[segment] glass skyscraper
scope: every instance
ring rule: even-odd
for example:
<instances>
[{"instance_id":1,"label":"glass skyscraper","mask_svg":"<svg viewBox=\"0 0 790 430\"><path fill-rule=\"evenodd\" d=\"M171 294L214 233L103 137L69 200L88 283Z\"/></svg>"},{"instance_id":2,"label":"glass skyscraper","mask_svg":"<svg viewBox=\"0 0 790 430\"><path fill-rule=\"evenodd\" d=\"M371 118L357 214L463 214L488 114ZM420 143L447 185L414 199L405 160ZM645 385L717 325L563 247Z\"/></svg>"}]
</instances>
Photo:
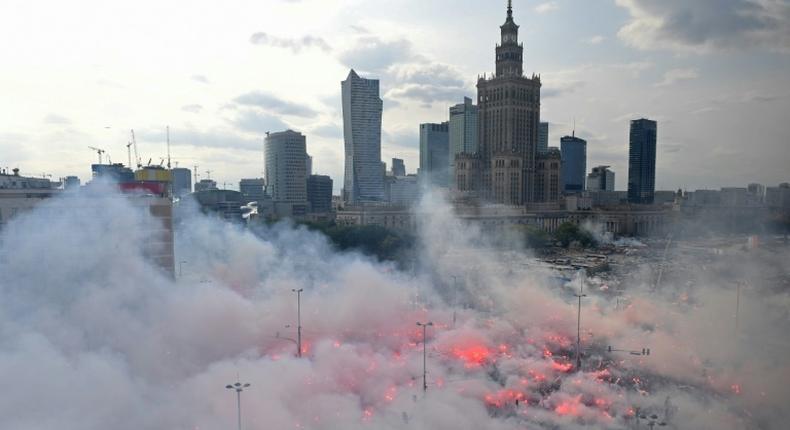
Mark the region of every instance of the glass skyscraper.
<instances>
[{"instance_id":1,"label":"glass skyscraper","mask_svg":"<svg viewBox=\"0 0 790 430\"><path fill-rule=\"evenodd\" d=\"M449 124L446 122L440 124L428 123L420 125L420 176L424 179L422 183L446 188L449 184L448 180L449 136Z\"/></svg>"},{"instance_id":2,"label":"glass skyscraper","mask_svg":"<svg viewBox=\"0 0 790 430\"><path fill-rule=\"evenodd\" d=\"M657 122L647 119L631 120L630 131L628 185L628 203L652 204L654 200L657 135Z\"/></svg>"},{"instance_id":3,"label":"glass skyscraper","mask_svg":"<svg viewBox=\"0 0 790 430\"><path fill-rule=\"evenodd\" d=\"M583 191L585 189L586 169L586 141L574 136L566 136L561 138L562 175L565 193L574 193Z\"/></svg>"},{"instance_id":4,"label":"glass skyscraper","mask_svg":"<svg viewBox=\"0 0 790 430\"><path fill-rule=\"evenodd\" d=\"M449 167L448 176L451 183L455 183L455 159L458 154L476 154L478 150L478 110L472 99L465 97L463 103L450 107L449 114Z\"/></svg>"},{"instance_id":5,"label":"glass skyscraper","mask_svg":"<svg viewBox=\"0 0 790 430\"><path fill-rule=\"evenodd\" d=\"M344 199L346 203L353 205L368 202L380 202L384 200L384 176L382 172L381 151L381 133L383 102L379 95L379 80L361 78L355 71L351 70L346 80L341 83L345 150Z\"/></svg>"}]
</instances>

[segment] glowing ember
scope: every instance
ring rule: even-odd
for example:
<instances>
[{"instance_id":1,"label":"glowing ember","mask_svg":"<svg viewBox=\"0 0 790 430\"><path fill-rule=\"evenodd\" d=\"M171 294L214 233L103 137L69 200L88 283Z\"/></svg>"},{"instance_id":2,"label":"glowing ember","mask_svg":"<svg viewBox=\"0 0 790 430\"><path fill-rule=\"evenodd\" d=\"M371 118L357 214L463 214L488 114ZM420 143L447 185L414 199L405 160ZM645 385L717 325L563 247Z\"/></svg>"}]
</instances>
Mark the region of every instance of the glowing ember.
<instances>
[{"instance_id":1,"label":"glowing ember","mask_svg":"<svg viewBox=\"0 0 790 430\"><path fill-rule=\"evenodd\" d=\"M565 416L578 416L580 412L581 404L581 394L571 399L563 401L558 405L554 409L557 414Z\"/></svg>"},{"instance_id":2,"label":"glowing ember","mask_svg":"<svg viewBox=\"0 0 790 430\"><path fill-rule=\"evenodd\" d=\"M501 408L509 404L512 405L517 405L525 399L524 393L509 389L505 389L496 393L485 395L484 400L487 406Z\"/></svg>"},{"instance_id":3,"label":"glowing ember","mask_svg":"<svg viewBox=\"0 0 790 430\"><path fill-rule=\"evenodd\" d=\"M486 363L491 354L490 350L484 345L473 345L466 347L459 347L453 348L452 353L455 357L463 361L467 367L478 367Z\"/></svg>"},{"instance_id":4,"label":"glowing ember","mask_svg":"<svg viewBox=\"0 0 790 430\"><path fill-rule=\"evenodd\" d=\"M571 363L560 363L556 361L552 360L552 368L553 370L565 373L571 372L569 371L572 370L573 366Z\"/></svg>"}]
</instances>

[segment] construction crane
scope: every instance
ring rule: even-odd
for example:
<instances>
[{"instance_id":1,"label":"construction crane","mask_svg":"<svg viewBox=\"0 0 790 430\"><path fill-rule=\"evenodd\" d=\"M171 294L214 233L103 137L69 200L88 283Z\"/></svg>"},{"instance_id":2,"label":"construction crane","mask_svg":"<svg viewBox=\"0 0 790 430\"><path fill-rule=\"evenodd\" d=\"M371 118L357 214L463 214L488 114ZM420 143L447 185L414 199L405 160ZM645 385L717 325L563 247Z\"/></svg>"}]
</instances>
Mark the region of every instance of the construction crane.
<instances>
[{"instance_id":1,"label":"construction crane","mask_svg":"<svg viewBox=\"0 0 790 430\"><path fill-rule=\"evenodd\" d=\"M130 142L134 149L135 161L138 169L142 167L141 161L139 157L138 152L136 140L133 128L131 131L131 142Z\"/></svg>"},{"instance_id":2,"label":"construction crane","mask_svg":"<svg viewBox=\"0 0 790 430\"><path fill-rule=\"evenodd\" d=\"M102 164L103 158L103 154L107 152L106 151L102 149L91 146L88 148L96 152L97 152L98 156L99 164Z\"/></svg>"},{"instance_id":3,"label":"construction crane","mask_svg":"<svg viewBox=\"0 0 790 430\"><path fill-rule=\"evenodd\" d=\"M132 142L128 142L126 145L128 156L128 162L127 166L130 168L132 168L131 150L131 146L134 144Z\"/></svg>"}]
</instances>

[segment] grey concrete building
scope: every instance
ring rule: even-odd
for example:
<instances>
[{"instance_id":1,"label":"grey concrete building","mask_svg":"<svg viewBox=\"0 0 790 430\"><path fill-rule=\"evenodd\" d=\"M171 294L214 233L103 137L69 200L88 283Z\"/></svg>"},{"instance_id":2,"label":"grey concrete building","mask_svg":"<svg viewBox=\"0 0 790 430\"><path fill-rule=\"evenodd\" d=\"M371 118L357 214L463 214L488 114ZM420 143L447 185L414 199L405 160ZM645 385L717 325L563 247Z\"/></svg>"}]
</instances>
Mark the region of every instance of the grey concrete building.
<instances>
[{"instance_id":1,"label":"grey concrete building","mask_svg":"<svg viewBox=\"0 0 790 430\"><path fill-rule=\"evenodd\" d=\"M656 164L657 130L657 122L647 119L631 120L630 131L629 156L628 187L628 199L630 203L653 204L655 188Z\"/></svg>"},{"instance_id":2,"label":"grey concrete building","mask_svg":"<svg viewBox=\"0 0 790 430\"><path fill-rule=\"evenodd\" d=\"M396 158L392 158L392 165L391 170L392 176L406 176L406 170L404 160Z\"/></svg>"},{"instance_id":3,"label":"grey concrete building","mask_svg":"<svg viewBox=\"0 0 790 430\"><path fill-rule=\"evenodd\" d=\"M311 212L316 213L328 213L332 212L332 201L333 181L329 176L321 175L311 175L307 181L307 191L308 201L311 207Z\"/></svg>"},{"instance_id":4,"label":"grey concrete building","mask_svg":"<svg viewBox=\"0 0 790 430\"><path fill-rule=\"evenodd\" d=\"M537 154L545 154L548 152L549 130L549 122L540 122L538 130L538 139Z\"/></svg>"},{"instance_id":5,"label":"grey concrete building","mask_svg":"<svg viewBox=\"0 0 790 430\"><path fill-rule=\"evenodd\" d=\"M471 98L465 97L463 103L451 107L449 111L449 163L448 178L452 183L455 176L455 158L460 154L476 154L478 151L478 109Z\"/></svg>"},{"instance_id":6,"label":"grey concrete building","mask_svg":"<svg viewBox=\"0 0 790 430\"><path fill-rule=\"evenodd\" d=\"M353 205L369 202L380 202L384 200L383 174L381 168L381 123L383 103L379 95L379 80L361 78L355 71L351 70L346 80L341 83L344 130L345 159L344 186L343 190L345 203Z\"/></svg>"},{"instance_id":7,"label":"grey concrete building","mask_svg":"<svg viewBox=\"0 0 790 430\"><path fill-rule=\"evenodd\" d=\"M444 122L439 124L431 123L420 124L420 173L421 181L426 185L441 187L448 187L449 145L449 122Z\"/></svg>"},{"instance_id":8,"label":"grey concrete building","mask_svg":"<svg viewBox=\"0 0 790 430\"><path fill-rule=\"evenodd\" d=\"M242 202L245 204L252 202L259 202L266 199L265 186L265 180L262 178L253 178L251 179L241 179L239 183L239 190L242 195Z\"/></svg>"},{"instance_id":9,"label":"grey concrete building","mask_svg":"<svg viewBox=\"0 0 790 430\"><path fill-rule=\"evenodd\" d=\"M307 170L306 137L299 132L288 130L283 132L267 133L264 150L265 160L265 178L269 194L275 202L307 203Z\"/></svg>"},{"instance_id":10,"label":"grey concrete building","mask_svg":"<svg viewBox=\"0 0 790 430\"><path fill-rule=\"evenodd\" d=\"M496 73L492 76L483 76L478 81L478 138L481 173L480 196L485 200L500 204L521 206L534 201L537 147L540 112L540 94L541 82L539 76L525 77L523 71L523 46L518 39L518 25L514 22L512 6L508 4L506 21L501 27L501 43L496 46Z\"/></svg>"},{"instance_id":11,"label":"grey concrete building","mask_svg":"<svg viewBox=\"0 0 790 430\"><path fill-rule=\"evenodd\" d=\"M546 153L538 155L536 170L535 203L548 203L557 202L562 194L562 164L561 153L559 149L555 147L547 148Z\"/></svg>"},{"instance_id":12,"label":"grey concrete building","mask_svg":"<svg viewBox=\"0 0 790 430\"><path fill-rule=\"evenodd\" d=\"M171 170L173 182L172 185L172 192L175 197L181 197L192 192L192 173L190 169L177 167Z\"/></svg>"},{"instance_id":13,"label":"grey concrete building","mask_svg":"<svg viewBox=\"0 0 790 430\"><path fill-rule=\"evenodd\" d=\"M587 184L586 189L589 191L615 191L615 173L608 168L611 166L598 166L593 168L591 172L587 177Z\"/></svg>"}]
</instances>

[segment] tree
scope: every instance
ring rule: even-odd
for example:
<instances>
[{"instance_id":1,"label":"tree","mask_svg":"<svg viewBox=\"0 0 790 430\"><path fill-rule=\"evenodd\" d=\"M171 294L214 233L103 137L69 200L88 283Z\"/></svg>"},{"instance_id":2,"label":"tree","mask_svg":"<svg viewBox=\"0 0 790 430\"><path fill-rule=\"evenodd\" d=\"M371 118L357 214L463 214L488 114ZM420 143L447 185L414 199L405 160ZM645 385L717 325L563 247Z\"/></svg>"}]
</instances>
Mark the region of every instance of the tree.
<instances>
[{"instance_id":1,"label":"tree","mask_svg":"<svg viewBox=\"0 0 790 430\"><path fill-rule=\"evenodd\" d=\"M579 228L579 226L571 222L565 222L559 226L555 234L555 238L566 248L576 241L583 247L588 247L595 244L595 240L592 234L589 232Z\"/></svg>"}]
</instances>

